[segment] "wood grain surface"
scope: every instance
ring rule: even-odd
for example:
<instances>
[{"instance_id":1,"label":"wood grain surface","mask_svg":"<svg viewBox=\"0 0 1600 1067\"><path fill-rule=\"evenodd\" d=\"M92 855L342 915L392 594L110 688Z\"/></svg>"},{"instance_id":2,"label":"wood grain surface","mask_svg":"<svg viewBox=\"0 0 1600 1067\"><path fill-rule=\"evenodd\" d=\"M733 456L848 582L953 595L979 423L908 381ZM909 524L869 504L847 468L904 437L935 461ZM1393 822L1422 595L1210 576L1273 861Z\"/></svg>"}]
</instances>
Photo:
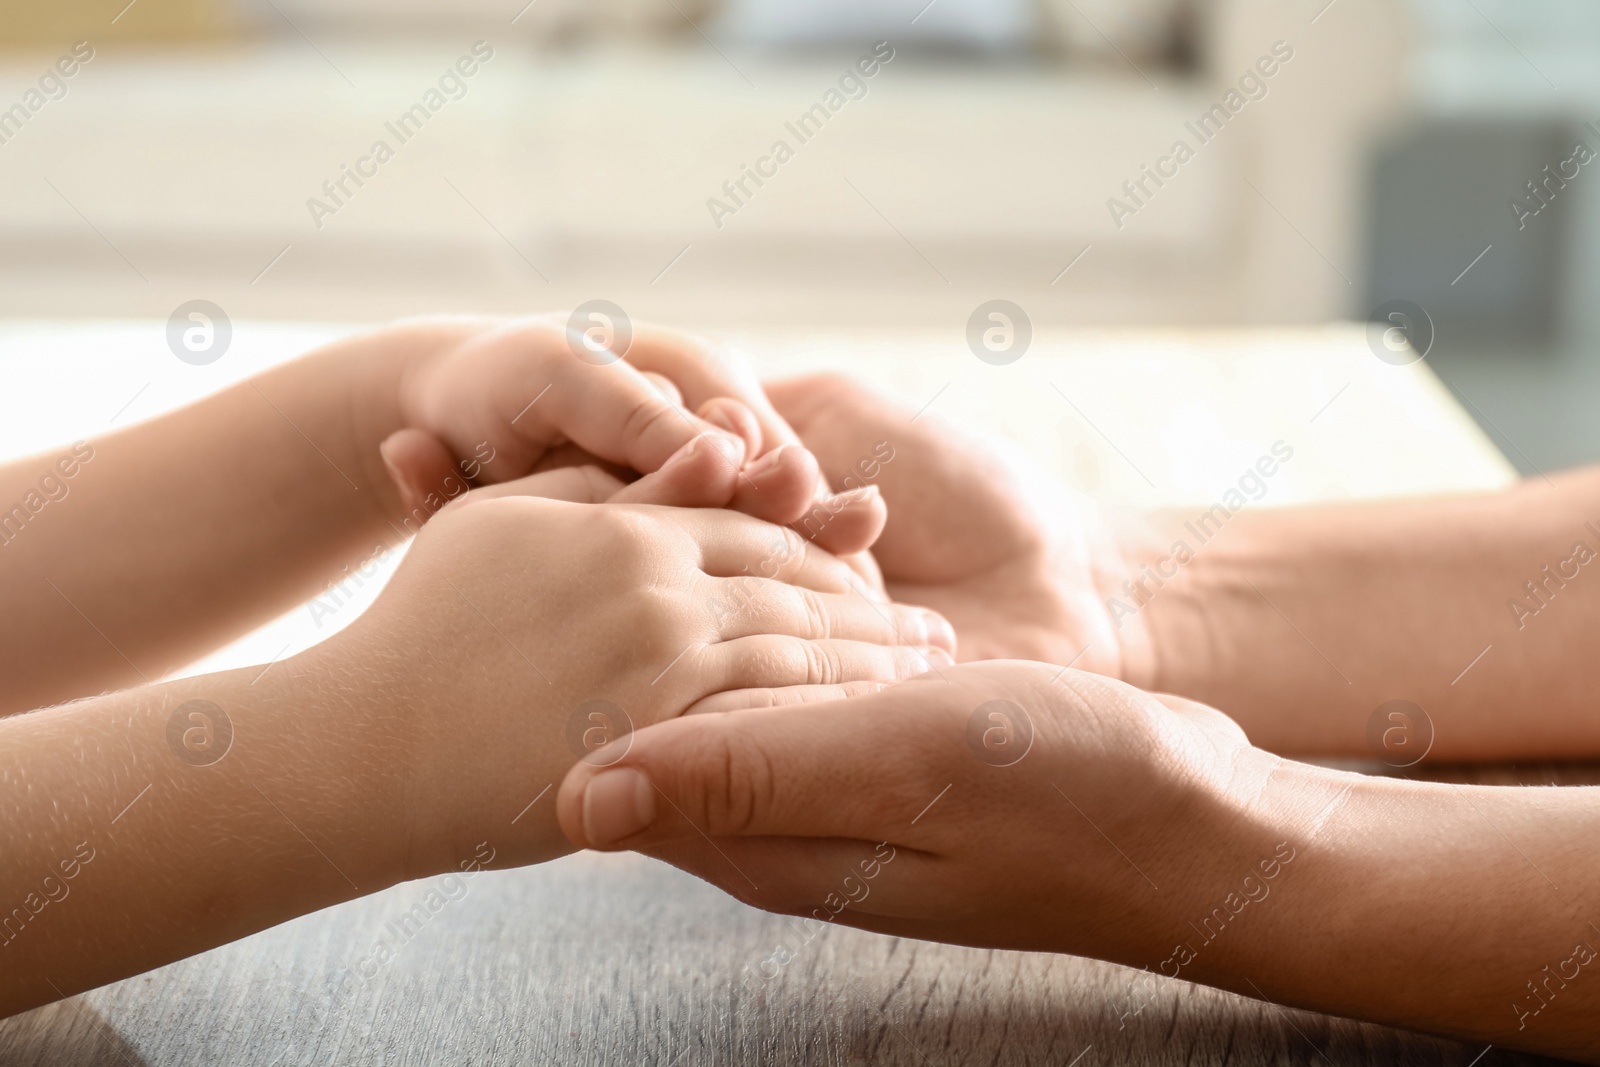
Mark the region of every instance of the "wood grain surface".
<instances>
[{"instance_id":1,"label":"wood grain surface","mask_svg":"<svg viewBox=\"0 0 1600 1067\"><path fill-rule=\"evenodd\" d=\"M10 1067L238 1065L288 1067L319 1064L790 1065L1154 1065L1405 1064L1459 1067L1549 1062L1279 1007L1101 962L1066 957L949 947L823 926L808 932L797 920L756 912L689 876L644 857L583 854L538 868L485 872L457 886L418 882L315 914L187 961L0 1023L0 1062ZM780 943L794 951L786 967L766 962ZM428 911L430 888L445 903ZM380 944L390 948L388 964L378 964Z\"/></svg>"}]
</instances>

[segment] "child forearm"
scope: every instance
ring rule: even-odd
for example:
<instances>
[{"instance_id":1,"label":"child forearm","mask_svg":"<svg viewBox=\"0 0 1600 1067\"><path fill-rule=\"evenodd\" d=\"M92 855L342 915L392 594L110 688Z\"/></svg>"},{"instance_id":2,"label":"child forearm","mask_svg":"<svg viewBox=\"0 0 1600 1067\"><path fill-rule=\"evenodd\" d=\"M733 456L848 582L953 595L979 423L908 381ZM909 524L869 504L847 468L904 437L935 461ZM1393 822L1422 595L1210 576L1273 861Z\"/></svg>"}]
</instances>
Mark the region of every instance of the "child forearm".
<instances>
[{"instance_id":1,"label":"child forearm","mask_svg":"<svg viewBox=\"0 0 1600 1067\"><path fill-rule=\"evenodd\" d=\"M0 1017L172 961L333 903L386 887L403 877L399 856L404 736L354 701L341 698L327 671L298 658L275 664L264 676L258 667L114 694L0 721L0 828L4 828L4 863L0 865Z\"/></svg>"},{"instance_id":2,"label":"child forearm","mask_svg":"<svg viewBox=\"0 0 1600 1067\"><path fill-rule=\"evenodd\" d=\"M345 565L357 566L380 544L396 544L403 536L386 521L397 506L376 445L399 424L392 368L376 367L370 353L336 348L293 362L154 421L0 468L0 604L0 715L116 687L153 681L314 594Z\"/></svg>"}]
</instances>

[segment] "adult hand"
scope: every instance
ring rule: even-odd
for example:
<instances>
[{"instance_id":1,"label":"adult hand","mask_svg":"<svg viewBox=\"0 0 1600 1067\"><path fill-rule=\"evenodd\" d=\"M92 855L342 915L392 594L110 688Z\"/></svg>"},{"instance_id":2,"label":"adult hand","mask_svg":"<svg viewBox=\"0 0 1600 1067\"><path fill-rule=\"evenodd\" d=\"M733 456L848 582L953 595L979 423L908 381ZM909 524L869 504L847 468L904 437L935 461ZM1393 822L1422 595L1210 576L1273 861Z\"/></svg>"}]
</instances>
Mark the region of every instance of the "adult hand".
<instances>
[{"instance_id":1,"label":"adult hand","mask_svg":"<svg viewBox=\"0 0 1600 1067\"><path fill-rule=\"evenodd\" d=\"M497 484L553 467L602 463L622 478L657 471L666 459L699 435L725 435L742 443L744 452L734 490L717 503L776 523L796 523L827 490L814 460L773 408L748 369L734 357L687 336L655 328L639 327L625 353L615 354L570 335L563 316L542 316L509 320L435 319L403 323L348 342L382 350L384 371L393 379L402 426L380 445L386 467L400 493L402 510L422 521L470 484ZM838 516L817 541L837 553L860 551L874 540L884 521L882 502L870 494L828 501Z\"/></svg>"},{"instance_id":2,"label":"adult hand","mask_svg":"<svg viewBox=\"0 0 1600 1067\"><path fill-rule=\"evenodd\" d=\"M377 602L357 622L306 655L352 681L353 698L391 709L409 775L406 818L416 850L406 868L419 873L450 869L486 839L514 864L548 859L570 849L555 824L552 804L527 806L599 741L682 713L703 698L730 689L895 680L946 662L939 621L921 608L870 603L855 589L859 581L844 564L786 529L726 510L666 508L647 501L670 499L697 482L696 465L718 462L705 441L691 442L659 472L613 493L611 505L593 506L505 493L583 496L594 474L557 470L468 495L442 510L424 529Z\"/></svg>"},{"instance_id":3,"label":"adult hand","mask_svg":"<svg viewBox=\"0 0 1600 1067\"><path fill-rule=\"evenodd\" d=\"M1146 685L1155 675L1149 637L1139 615L1114 623L1104 599L1118 593L1131 571L1092 502L1029 467L1025 460L927 415L914 419L912 409L845 377L824 375L767 383L769 397L818 459L831 483L849 488L877 486L889 508L887 524L872 550L892 598L935 607L956 626L962 660L1025 658L1067 664Z\"/></svg>"},{"instance_id":4,"label":"adult hand","mask_svg":"<svg viewBox=\"0 0 1600 1067\"><path fill-rule=\"evenodd\" d=\"M598 762L575 765L557 799L561 826L575 845L643 850L701 876L755 906L902 936L980 946L1067 952L1153 967L1172 953L1174 937L1279 845L1274 831L1243 816L1280 761L1250 747L1241 731L1220 712L1178 698L1152 696L1101 676L1040 664L1012 661L960 665L865 696L798 707L693 716L644 730Z\"/></svg>"}]
</instances>

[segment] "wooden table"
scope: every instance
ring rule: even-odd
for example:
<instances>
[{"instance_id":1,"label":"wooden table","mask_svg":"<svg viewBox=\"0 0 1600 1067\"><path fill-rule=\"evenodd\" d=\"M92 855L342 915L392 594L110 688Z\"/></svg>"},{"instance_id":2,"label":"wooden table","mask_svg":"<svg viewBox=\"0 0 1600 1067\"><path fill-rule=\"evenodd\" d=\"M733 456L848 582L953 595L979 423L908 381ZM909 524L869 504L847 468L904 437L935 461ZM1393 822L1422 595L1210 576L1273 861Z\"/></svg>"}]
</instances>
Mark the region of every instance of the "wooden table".
<instances>
[{"instance_id":1,"label":"wooden table","mask_svg":"<svg viewBox=\"0 0 1600 1067\"><path fill-rule=\"evenodd\" d=\"M305 917L212 952L0 1023L0 1065L346 1064L1053 1064L1478 1064L1536 1061L1378 1027L1291 1010L1091 960L939 946L831 927L809 935L796 921L752 911L697 880L645 858L583 854L534 869L483 872L465 883L417 882ZM1512 480L1511 469L1422 364L1398 369L1373 358L1358 327L1268 334L1041 336L1022 360L1001 368L976 361L961 337L747 339L752 356L775 371L840 366L898 387L930 410L992 428L1112 506L1208 503L1277 438L1296 447L1265 503L1495 488ZM105 417L134 395L120 422L148 416L283 357L329 329L237 324L235 355L208 369L180 365L163 348L160 322L83 327L0 325L0 349L36 391L0 397L0 451L9 456L105 429ZM298 611L207 660L204 669L259 661L327 635ZM1549 784L1548 769L1501 772L1499 781ZM775 976L765 961L781 941L799 951Z\"/></svg>"}]
</instances>

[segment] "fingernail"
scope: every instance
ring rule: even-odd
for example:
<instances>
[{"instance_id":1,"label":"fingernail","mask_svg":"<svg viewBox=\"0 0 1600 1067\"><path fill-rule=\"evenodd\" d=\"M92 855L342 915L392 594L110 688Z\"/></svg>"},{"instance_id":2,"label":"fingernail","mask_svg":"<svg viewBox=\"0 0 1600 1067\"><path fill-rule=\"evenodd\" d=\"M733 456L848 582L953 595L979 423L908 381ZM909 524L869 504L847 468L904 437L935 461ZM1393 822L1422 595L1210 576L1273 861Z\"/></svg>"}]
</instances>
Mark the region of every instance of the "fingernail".
<instances>
[{"instance_id":1,"label":"fingernail","mask_svg":"<svg viewBox=\"0 0 1600 1067\"><path fill-rule=\"evenodd\" d=\"M930 646L922 650L929 662L935 667L954 666L955 660L949 652L942 648Z\"/></svg>"},{"instance_id":2,"label":"fingernail","mask_svg":"<svg viewBox=\"0 0 1600 1067\"><path fill-rule=\"evenodd\" d=\"M586 840L591 847L604 847L647 829L655 819L654 787L647 776L631 767L601 771L590 780L583 795L583 821Z\"/></svg>"},{"instance_id":3,"label":"fingernail","mask_svg":"<svg viewBox=\"0 0 1600 1067\"><path fill-rule=\"evenodd\" d=\"M952 626L942 615L932 611L925 611L925 617L929 643L949 653L954 653L956 646L956 635Z\"/></svg>"},{"instance_id":4,"label":"fingernail","mask_svg":"<svg viewBox=\"0 0 1600 1067\"><path fill-rule=\"evenodd\" d=\"M389 441L386 440L379 445L380 456L393 483L402 496L403 500L409 501L411 489L401 469L397 466L392 457Z\"/></svg>"},{"instance_id":5,"label":"fingernail","mask_svg":"<svg viewBox=\"0 0 1600 1067\"><path fill-rule=\"evenodd\" d=\"M756 477L766 474L777 468L781 462L784 451L789 446L783 445L765 454L751 463L746 472L749 476Z\"/></svg>"}]
</instances>

